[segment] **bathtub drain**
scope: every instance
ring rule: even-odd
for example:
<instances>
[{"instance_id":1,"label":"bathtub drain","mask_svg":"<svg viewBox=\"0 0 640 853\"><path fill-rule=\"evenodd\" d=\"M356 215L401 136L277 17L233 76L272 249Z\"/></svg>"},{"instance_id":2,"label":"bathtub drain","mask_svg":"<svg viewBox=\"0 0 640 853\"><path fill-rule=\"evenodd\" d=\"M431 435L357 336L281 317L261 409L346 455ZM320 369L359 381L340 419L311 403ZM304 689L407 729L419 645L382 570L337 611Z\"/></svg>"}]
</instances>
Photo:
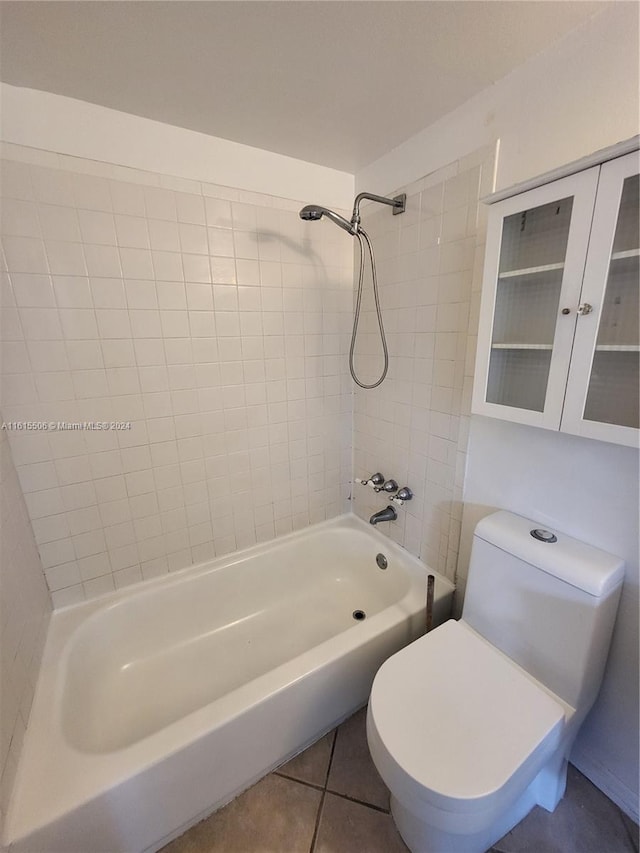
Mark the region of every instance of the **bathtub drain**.
<instances>
[{"instance_id":1,"label":"bathtub drain","mask_svg":"<svg viewBox=\"0 0 640 853\"><path fill-rule=\"evenodd\" d=\"M366 613L362 610L357 609L353 611L352 615L355 620L360 621L364 620L366 617Z\"/></svg>"}]
</instances>

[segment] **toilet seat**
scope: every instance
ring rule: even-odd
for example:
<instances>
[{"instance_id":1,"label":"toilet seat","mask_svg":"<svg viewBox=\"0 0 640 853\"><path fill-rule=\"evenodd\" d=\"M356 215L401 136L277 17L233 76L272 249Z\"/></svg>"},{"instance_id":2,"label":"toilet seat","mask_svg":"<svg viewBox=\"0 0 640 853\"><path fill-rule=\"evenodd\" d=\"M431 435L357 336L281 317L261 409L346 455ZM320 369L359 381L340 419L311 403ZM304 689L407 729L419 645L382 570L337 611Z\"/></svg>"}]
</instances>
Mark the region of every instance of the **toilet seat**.
<instances>
[{"instance_id":1,"label":"toilet seat","mask_svg":"<svg viewBox=\"0 0 640 853\"><path fill-rule=\"evenodd\" d=\"M436 811L468 814L497 812L527 786L559 744L567 706L463 622L451 620L389 658L378 671L372 688L368 716L368 738L374 762L394 796L419 812L427 805Z\"/></svg>"}]
</instances>

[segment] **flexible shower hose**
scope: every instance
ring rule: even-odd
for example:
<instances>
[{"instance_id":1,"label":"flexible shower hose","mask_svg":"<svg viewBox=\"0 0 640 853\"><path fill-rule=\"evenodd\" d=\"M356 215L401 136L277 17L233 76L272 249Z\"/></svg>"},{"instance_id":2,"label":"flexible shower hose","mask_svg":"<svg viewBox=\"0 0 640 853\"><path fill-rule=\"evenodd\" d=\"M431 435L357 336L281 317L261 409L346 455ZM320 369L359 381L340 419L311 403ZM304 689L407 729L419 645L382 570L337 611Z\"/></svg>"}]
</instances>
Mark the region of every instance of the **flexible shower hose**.
<instances>
[{"instance_id":1,"label":"flexible shower hose","mask_svg":"<svg viewBox=\"0 0 640 853\"><path fill-rule=\"evenodd\" d=\"M378 292L377 277L373 249L370 239L365 231L361 228L354 234L358 239L360 251L360 265L357 295L349 357L349 369L354 382L363 389L372 389L378 387L384 380L388 371L389 359ZM365 260L363 238L367 245L371 264L372 274L373 292L384 359L384 366L380 378L372 384L366 384L360 381L356 374L354 364L354 354L361 307L365 266Z\"/></svg>"}]
</instances>

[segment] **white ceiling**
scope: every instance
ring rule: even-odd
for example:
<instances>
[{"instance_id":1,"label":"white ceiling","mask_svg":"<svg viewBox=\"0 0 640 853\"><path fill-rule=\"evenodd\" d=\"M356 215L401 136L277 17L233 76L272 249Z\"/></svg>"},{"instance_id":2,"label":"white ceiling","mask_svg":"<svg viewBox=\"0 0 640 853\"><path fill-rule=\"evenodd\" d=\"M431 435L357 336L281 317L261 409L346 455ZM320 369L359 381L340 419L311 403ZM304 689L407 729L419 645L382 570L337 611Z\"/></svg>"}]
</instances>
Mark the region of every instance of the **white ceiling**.
<instances>
[{"instance_id":1,"label":"white ceiling","mask_svg":"<svg viewBox=\"0 0 640 853\"><path fill-rule=\"evenodd\" d=\"M604 8L605 2L480 0L320 0L196 2L5 2L0 3L0 78L7 83L60 94L353 173L467 100Z\"/></svg>"}]
</instances>

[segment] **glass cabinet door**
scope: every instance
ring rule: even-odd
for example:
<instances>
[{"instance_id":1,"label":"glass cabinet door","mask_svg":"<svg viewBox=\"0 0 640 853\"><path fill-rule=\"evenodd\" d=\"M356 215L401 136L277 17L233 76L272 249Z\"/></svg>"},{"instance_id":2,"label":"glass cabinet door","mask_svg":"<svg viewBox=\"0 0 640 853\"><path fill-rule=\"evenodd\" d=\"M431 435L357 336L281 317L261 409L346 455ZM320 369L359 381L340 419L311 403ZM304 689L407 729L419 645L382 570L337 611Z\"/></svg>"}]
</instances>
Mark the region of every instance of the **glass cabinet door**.
<instances>
[{"instance_id":1,"label":"glass cabinet door","mask_svg":"<svg viewBox=\"0 0 640 853\"><path fill-rule=\"evenodd\" d=\"M490 211L473 408L474 412L552 428L559 428L575 323L598 174L595 168L497 203Z\"/></svg>"},{"instance_id":2,"label":"glass cabinet door","mask_svg":"<svg viewBox=\"0 0 640 853\"><path fill-rule=\"evenodd\" d=\"M635 445L640 424L640 196L639 157L634 153L605 164L602 169L584 283L565 413L562 428L582 435Z\"/></svg>"},{"instance_id":3,"label":"glass cabinet door","mask_svg":"<svg viewBox=\"0 0 640 853\"><path fill-rule=\"evenodd\" d=\"M539 412L544 410L559 302L574 198L570 196L509 215L503 221L501 247L498 271L486 397L487 402Z\"/></svg>"}]
</instances>

